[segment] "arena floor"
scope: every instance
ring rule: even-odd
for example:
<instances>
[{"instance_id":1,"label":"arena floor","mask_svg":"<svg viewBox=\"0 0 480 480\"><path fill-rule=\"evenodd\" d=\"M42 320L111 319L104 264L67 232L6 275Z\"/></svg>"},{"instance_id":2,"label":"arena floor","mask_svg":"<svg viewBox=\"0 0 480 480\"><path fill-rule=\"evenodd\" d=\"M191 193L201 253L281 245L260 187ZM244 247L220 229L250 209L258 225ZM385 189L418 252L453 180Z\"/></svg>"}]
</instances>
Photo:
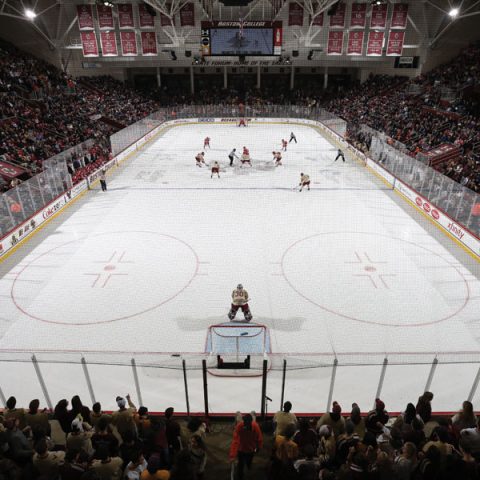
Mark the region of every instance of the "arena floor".
<instances>
[{"instance_id":1,"label":"arena floor","mask_svg":"<svg viewBox=\"0 0 480 480\"><path fill-rule=\"evenodd\" d=\"M310 126L252 125L247 128L208 124L175 127L158 137L114 171L108 179L108 192L90 191L0 265L0 349L2 364L0 387L5 395L15 394L23 405L36 396L44 402L34 369L27 361L35 351L46 384L52 402L78 393L87 400L89 393L79 358L86 358L95 398L107 409L114 407L114 396L136 391L129 359L134 358L138 364L175 364L175 368L137 368L143 403L153 410L161 410L173 403L177 410L186 410L181 360L186 358L191 411L204 410L200 364L209 325L226 322L231 290L240 282L248 289L254 321L268 326L273 360L266 389L275 409L279 407L282 373L276 369L284 358L298 369L287 372L286 395L297 412L316 412L325 410L332 376L332 361L339 358L332 397L348 410L354 400L365 410L370 409L379 387L388 410L399 410L423 392L435 357L441 359L429 388L435 392L435 410L455 410L470 391L479 367L480 309L480 269L478 263L354 159L334 162L337 149ZM260 378L209 378L211 411L219 413L260 408ZM206 150L206 162L222 161L221 178L210 178L210 169L196 167L194 159L208 134L212 148ZM234 146L239 154L244 145L250 148L253 168L229 168L226 155ZM299 144L290 143L281 168L268 163L293 128ZM300 172L308 173L313 181L311 191L295 191ZM380 378L385 356L389 363L381 383Z\"/></svg>"}]
</instances>

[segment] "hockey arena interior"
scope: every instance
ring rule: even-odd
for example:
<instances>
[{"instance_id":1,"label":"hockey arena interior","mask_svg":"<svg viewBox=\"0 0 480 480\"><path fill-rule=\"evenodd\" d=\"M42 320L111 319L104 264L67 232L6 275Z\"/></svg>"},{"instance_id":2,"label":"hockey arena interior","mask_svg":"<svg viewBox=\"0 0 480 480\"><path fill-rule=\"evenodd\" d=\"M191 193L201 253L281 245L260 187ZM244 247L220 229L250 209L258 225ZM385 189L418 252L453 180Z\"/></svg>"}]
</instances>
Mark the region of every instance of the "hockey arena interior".
<instances>
[{"instance_id":1,"label":"hockey arena interior","mask_svg":"<svg viewBox=\"0 0 480 480\"><path fill-rule=\"evenodd\" d=\"M264 480L480 480L480 166L480 0L0 0L0 480L75 480L79 479Z\"/></svg>"}]
</instances>

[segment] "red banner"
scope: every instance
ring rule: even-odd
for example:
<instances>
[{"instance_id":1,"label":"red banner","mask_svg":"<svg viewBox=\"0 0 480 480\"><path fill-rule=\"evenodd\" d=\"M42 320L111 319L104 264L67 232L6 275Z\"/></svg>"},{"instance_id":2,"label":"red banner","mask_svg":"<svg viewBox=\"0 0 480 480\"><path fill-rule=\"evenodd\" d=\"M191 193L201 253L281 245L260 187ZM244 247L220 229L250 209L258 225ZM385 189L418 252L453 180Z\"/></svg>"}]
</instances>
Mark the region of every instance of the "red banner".
<instances>
[{"instance_id":1,"label":"red banner","mask_svg":"<svg viewBox=\"0 0 480 480\"><path fill-rule=\"evenodd\" d=\"M290 2L289 4L289 8L288 25L291 26L303 26L303 20L304 10L302 6L295 2Z\"/></svg>"},{"instance_id":2,"label":"red banner","mask_svg":"<svg viewBox=\"0 0 480 480\"><path fill-rule=\"evenodd\" d=\"M393 9L391 23L391 28L405 29L407 24L408 4L394 4Z\"/></svg>"},{"instance_id":3,"label":"red banner","mask_svg":"<svg viewBox=\"0 0 480 480\"><path fill-rule=\"evenodd\" d=\"M152 56L157 55L157 46L156 33L152 31L153 32L141 32L142 52L142 56Z\"/></svg>"},{"instance_id":4,"label":"red banner","mask_svg":"<svg viewBox=\"0 0 480 480\"><path fill-rule=\"evenodd\" d=\"M119 24L120 28L134 28L133 9L132 4L118 4L118 12Z\"/></svg>"},{"instance_id":5,"label":"red banner","mask_svg":"<svg viewBox=\"0 0 480 480\"><path fill-rule=\"evenodd\" d=\"M386 27L387 14L388 4L374 4L372 7L370 26L371 29L385 29Z\"/></svg>"},{"instance_id":6,"label":"red banner","mask_svg":"<svg viewBox=\"0 0 480 480\"><path fill-rule=\"evenodd\" d=\"M81 39L84 57L98 57L99 55L97 41L95 32L81 32Z\"/></svg>"},{"instance_id":7,"label":"red banner","mask_svg":"<svg viewBox=\"0 0 480 480\"><path fill-rule=\"evenodd\" d=\"M133 31L121 31L120 34L120 38L122 53L123 56L137 56L138 54L136 37L136 33Z\"/></svg>"},{"instance_id":8,"label":"red banner","mask_svg":"<svg viewBox=\"0 0 480 480\"><path fill-rule=\"evenodd\" d=\"M154 26L154 18L147 9L147 7L145 3L139 3L138 6L139 20L140 28L153 28Z\"/></svg>"},{"instance_id":9,"label":"red banner","mask_svg":"<svg viewBox=\"0 0 480 480\"><path fill-rule=\"evenodd\" d=\"M195 26L195 14L194 3L190 2L191 3L186 3L180 10L180 25L183 26Z\"/></svg>"},{"instance_id":10,"label":"red banner","mask_svg":"<svg viewBox=\"0 0 480 480\"><path fill-rule=\"evenodd\" d=\"M336 8L336 12L332 15L330 17L330 27L337 28L344 28L345 26L346 8L346 4L344 3L338 3Z\"/></svg>"},{"instance_id":11,"label":"red banner","mask_svg":"<svg viewBox=\"0 0 480 480\"><path fill-rule=\"evenodd\" d=\"M342 55L343 49L343 43L344 31L329 31L327 51L327 55Z\"/></svg>"},{"instance_id":12,"label":"red banner","mask_svg":"<svg viewBox=\"0 0 480 480\"><path fill-rule=\"evenodd\" d=\"M348 36L347 55L362 55L363 51L364 31L350 31Z\"/></svg>"},{"instance_id":13,"label":"red banner","mask_svg":"<svg viewBox=\"0 0 480 480\"><path fill-rule=\"evenodd\" d=\"M366 22L367 3L353 3L351 9L352 7L351 13L350 28L365 28Z\"/></svg>"},{"instance_id":14,"label":"red banner","mask_svg":"<svg viewBox=\"0 0 480 480\"><path fill-rule=\"evenodd\" d=\"M367 48L367 56L382 56L382 51L385 33L381 32L370 31L369 34Z\"/></svg>"},{"instance_id":15,"label":"red banner","mask_svg":"<svg viewBox=\"0 0 480 480\"><path fill-rule=\"evenodd\" d=\"M310 17L310 21L312 25L317 26L323 27L324 19L324 12L321 12L320 14L313 18L313 22L311 16Z\"/></svg>"},{"instance_id":16,"label":"red banner","mask_svg":"<svg viewBox=\"0 0 480 480\"><path fill-rule=\"evenodd\" d=\"M170 20L166 15L162 14L160 14L160 20L161 26L171 26L172 24ZM165 10L168 12L170 12L171 5L170 3L166 3L165 6Z\"/></svg>"},{"instance_id":17,"label":"red banner","mask_svg":"<svg viewBox=\"0 0 480 480\"><path fill-rule=\"evenodd\" d=\"M281 54L283 31L281 23L281 21L279 25L274 25L273 30L274 28L274 54L277 55Z\"/></svg>"},{"instance_id":18,"label":"red banner","mask_svg":"<svg viewBox=\"0 0 480 480\"><path fill-rule=\"evenodd\" d=\"M102 53L103 56L106 57L118 56L117 44L116 39L115 31L101 31L100 34Z\"/></svg>"},{"instance_id":19,"label":"red banner","mask_svg":"<svg viewBox=\"0 0 480 480\"><path fill-rule=\"evenodd\" d=\"M97 5L97 13L99 25L100 29L108 29L110 30L114 28L114 24L112 7L110 7L103 5Z\"/></svg>"},{"instance_id":20,"label":"red banner","mask_svg":"<svg viewBox=\"0 0 480 480\"><path fill-rule=\"evenodd\" d=\"M401 56L402 54L405 32L403 31L390 31L387 47L387 51L386 56Z\"/></svg>"},{"instance_id":21,"label":"red banner","mask_svg":"<svg viewBox=\"0 0 480 480\"><path fill-rule=\"evenodd\" d=\"M15 165L13 165L7 162L0 161L0 176L4 177L6 179L12 179L25 173L26 173L26 170L22 168Z\"/></svg>"},{"instance_id":22,"label":"red banner","mask_svg":"<svg viewBox=\"0 0 480 480\"><path fill-rule=\"evenodd\" d=\"M94 30L94 23L93 18L92 9L91 5L77 5L77 15L79 30Z\"/></svg>"}]
</instances>

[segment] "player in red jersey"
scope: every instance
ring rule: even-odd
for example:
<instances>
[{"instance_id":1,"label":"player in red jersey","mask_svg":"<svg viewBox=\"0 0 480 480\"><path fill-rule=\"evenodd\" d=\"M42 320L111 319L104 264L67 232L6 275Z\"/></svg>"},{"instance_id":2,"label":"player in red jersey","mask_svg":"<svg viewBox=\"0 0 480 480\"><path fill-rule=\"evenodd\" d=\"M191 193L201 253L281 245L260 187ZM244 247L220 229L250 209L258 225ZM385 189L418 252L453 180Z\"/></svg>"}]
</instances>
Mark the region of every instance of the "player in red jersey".
<instances>
[{"instance_id":1,"label":"player in red jersey","mask_svg":"<svg viewBox=\"0 0 480 480\"><path fill-rule=\"evenodd\" d=\"M202 163L204 165L206 165L204 158L204 152L200 152L202 153L198 153L195 157L197 167L202 167Z\"/></svg>"},{"instance_id":2,"label":"player in red jersey","mask_svg":"<svg viewBox=\"0 0 480 480\"><path fill-rule=\"evenodd\" d=\"M251 165L251 161L249 151L249 149L244 146L242 155L240 159L242 167L244 164L248 164L250 167Z\"/></svg>"},{"instance_id":3,"label":"player in red jersey","mask_svg":"<svg viewBox=\"0 0 480 480\"><path fill-rule=\"evenodd\" d=\"M210 146L210 137L207 136L204 140L204 148L203 146L204 150L208 145L208 148L212 148Z\"/></svg>"},{"instance_id":4,"label":"player in red jersey","mask_svg":"<svg viewBox=\"0 0 480 480\"><path fill-rule=\"evenodd\" d=\"M287 151L288 141L284 139L282 139L282 149L280 150L284 151Z\"/></svg>"},{"instance_id":5,"label":"player in red jersey","mask_svg":"<svg viewBox=\"0 0 480 480\"><path fill-rule=\"evenodd\" d=\"M274 151L272 152L273 156L273 160L275 160L275 166L279 166L282 165L282 157L281 152L276 152Z\"/></svg>"},{"instance_id":6,"label":"player in red jersey","mask_svg":"<svg viewBox=\"0 0 480 480\"><path fill-rule=\"evenodd\" d=\"M211 178L213 178L213 175L216 174L217 174L218 178L220 178L219 172L220 170L219 162L215 161L212 166L211 171Z\"/></svg>"}]
</instances>

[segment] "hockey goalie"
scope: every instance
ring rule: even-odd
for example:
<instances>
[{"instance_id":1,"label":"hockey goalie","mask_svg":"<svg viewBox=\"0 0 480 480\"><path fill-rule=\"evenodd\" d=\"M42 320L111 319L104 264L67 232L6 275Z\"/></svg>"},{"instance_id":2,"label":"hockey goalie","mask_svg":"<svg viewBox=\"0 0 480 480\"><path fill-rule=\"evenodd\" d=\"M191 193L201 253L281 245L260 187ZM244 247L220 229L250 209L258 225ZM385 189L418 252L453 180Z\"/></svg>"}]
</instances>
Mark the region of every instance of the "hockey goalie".
<instances>
[{"instance_id":1,"label":"hockey goalie","mask_svg":"<svg viewBox=\"0 0 480 480\"><path fill-rule=\"evenodd\" d=\"M252 319L252 315L248 303L249 299L248 292L244 289L242 284L238 284L236 289L232 293L232 298L231 309L228 315L229 321L234 321L237 312L240 308L242 310L246 322L250 322Z\"/></svg>"}]
</instances>

